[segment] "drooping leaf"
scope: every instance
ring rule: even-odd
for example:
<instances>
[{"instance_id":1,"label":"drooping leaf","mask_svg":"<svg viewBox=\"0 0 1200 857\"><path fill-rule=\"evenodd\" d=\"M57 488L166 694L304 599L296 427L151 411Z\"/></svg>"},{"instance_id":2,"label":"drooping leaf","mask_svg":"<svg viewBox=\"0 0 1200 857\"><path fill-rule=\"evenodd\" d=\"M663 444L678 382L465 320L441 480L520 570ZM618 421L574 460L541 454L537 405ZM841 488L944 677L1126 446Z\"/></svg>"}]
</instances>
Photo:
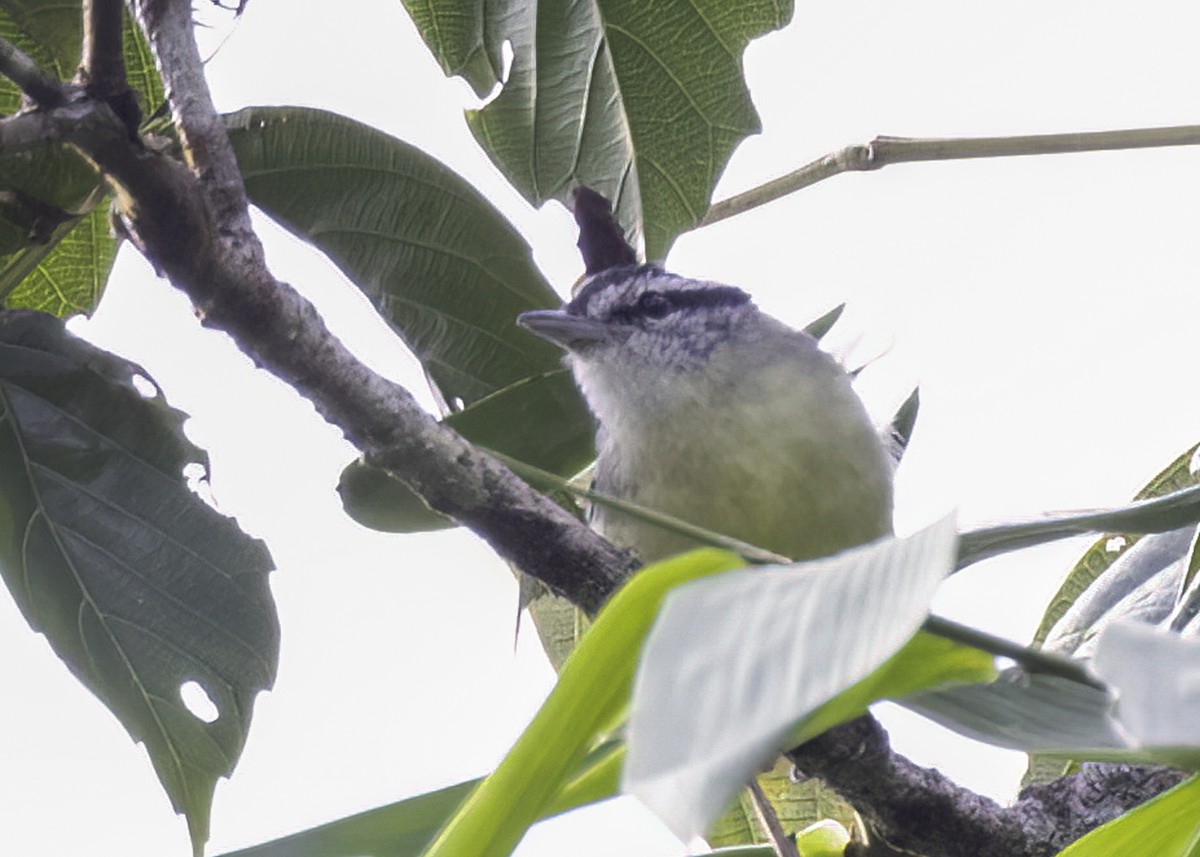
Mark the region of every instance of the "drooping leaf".
<instances>
[{"instance_id":1,"label":"drooping leaf","mask_svg":"<svg viewBox=\"0 0 1200 857\"><path fill-rule=\"evenodd\" d=\"M587 0L577 3L458 0L403 0L424 39L446 74L463 76L481 97L502 83L501 92L484 107L468 113L468 122L477 139L514 186L535 206L554 198L565 202L574 186L587 185L615 202L616 213L630 235L644 235L647 259L663 259L677 235L695 225L707 210L714 187L736 145L761 128L743 78L742 55L748 41L785 25L793 14L790 0L727 3L720 0L665 0L651 4L633 0ZM504 44L512 49L512 67L502 82Z\"/></svg>"},{"instance_id":2,"label":"drooping leaf","mask_svg":"<svg viewBox=\"0 0 1200 857\"><path fill-rule=\"evenodd\" d=\"M107 194L98 173L82 156L64 145L51 145L0 155L0 303L9 308L32 308L62 316L92 313L102 295L118 245L106 221ZM0 33L33 57L43 70L63 80L71 79L78 67L81 41L82 2L45 3L34 0L0 0ZM163 99L163 88L144 36L127 15L123 37L127 78L144 106L156 107ZM6 78L0 78L0 114L10 114L20 107L20 91Z\"/></svg>"},{"instance_id":3,"label":"drooping leaf","mask_svg":"<svg viewBox=\"0 0 1200 857\"><path fill-rule=\"evenodd\" d=\"M1111 696L1107 691L1059 677L1012 669L1004 671L993 683L920 691L900 700L901 704L946 727L973 739L1009 749L1031 752L1082 752L1120 756L1130 749L1113 714Z\"/></svg>"},{"instance_id":4,"label":"drooping leaf","mask_svg":"<svg viewBox=\"0 0 1200 857\"><path fill-rule=\"evenodd\" d=\"M1008 670L992 684L933 689L904 698L903 704L964 735L1004 747L1061 759L1161 763L1196 770L1200 765L1200 640L1184 638L1168 630L1132 621L1115 621L1101 631L1092 665L1102 688L1053 676Z\"/></svg>"},{"instance_id":5,"label":"drooping leaf","mask_svg":"<svg viewBox=\"0 0 1200 857\"><path fill-rule=\"evenodd\" d=\"M1052 598L1034 636L1034 643L1042 643L1052 628L1087 588L1113 563L1138 540L1138 536L1131 534L1114 534L1120 539L1119 548L1114 550L1110 535L1099 539L1087 550L1066 577L1058 592ZM1136 496L1135 501L1161 496L1197 484L1196 475L1192 473L1191 463L1200 449L1199 444L1184 452L1151 479Z\"/></svg>"},{"instance_id":6,"label":"drooping leaf","mask_svg":"<svg viewBox=\"0 0 1200 857\"><path fill-rule=\"evenodd\" d=\"M1111 622L1127 619L1156 624L1166 619L1175 607L1186 568L1186 558L1193 539L1194 527L1190 526L1175 531L1141 537L1131 548L1120 551L1120 556L1084 589L1045 637L1041 644L1048 650L1081 658L1090 657L1098 634Z\"/></svg>"},{"instance_id":7,"label":"drooping leaf","mask_svg":"<svg viewBox=\"0 0 1200 857\"><path fill-rule=\"evenodd\" d=\"M444 400L456 411L523 379L558 368L561 352L515 325L516 315L527 309L557 305L560 301L533 264L529 247L498 212L466 182L432 157L386 134L336 114L303 108L248 108L226 118L251 200L286 228L321 249L373 303L420 359Z\"/></svg>"},{"instance_id":8,"label":"drooping leaf","mask_svg":"<svg viewBox=\"0 0 1200 857\"><path fill-rule=\"evenodd\" d=\"M266 579L272 563L266 548L189 490L185 467L203 472L207 459L182 433L183 414L134 385L147 383L142 369L67 334L60 320L30 311L0 313L0 574L30 625L43 634L74 674L111 709L135 740L145 744L155 769L177 811L186 814L196 849L207 837L209 812L216 779L230 774L245 741L255 695L273 683L278 655L278 623ZM217 708L218 718L208 723L191 713L181 698L182 686L197 682Z\"/></svg>"},{"instance_id":9,"label":"drooping leaf","mask_svg":"<svg viewBox=\"0 0 1200 857\"><path fill-rule=\"evenodd\" d=\"M1194 777L1087 834L1059 853L1058 857L1111 857L1115 855L1153 855L1157 857L1195 857L1200 851L1200 814L1196 813L1200 799L1200 778Z\"/></svg>"},{"instance_id":10,"label":"drooping leaf","mask_svg":"<svg viewBox=\"0 0 1200 857\"><path fill-rule=\"evenodd\" d=\"M624 773L625 789L642 799L682 840L703 834L741 785L770 758L804 736L796 730L823 705L867 677L899 651L925 618L934 592L953 566L957 537L949 519L907 539L887 539L828 558L787 567L758 567L681 587L667 599L643 650L636 680L628 732L629 753Z\"/></svg>"}]
</instances>

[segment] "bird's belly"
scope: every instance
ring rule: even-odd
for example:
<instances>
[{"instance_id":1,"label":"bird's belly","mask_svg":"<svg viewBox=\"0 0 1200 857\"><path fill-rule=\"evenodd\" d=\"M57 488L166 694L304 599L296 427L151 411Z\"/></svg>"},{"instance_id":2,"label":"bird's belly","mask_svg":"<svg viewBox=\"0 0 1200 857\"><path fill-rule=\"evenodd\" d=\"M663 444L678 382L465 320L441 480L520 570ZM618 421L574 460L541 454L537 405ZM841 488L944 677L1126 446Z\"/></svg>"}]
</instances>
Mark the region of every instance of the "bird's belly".
<instances>
[{"instance_id":1,"label":"bird's belly","mask_svg":"<svg viewBox=\"0 0 1200 857\"><path fill-rule=\"evenodd\" d=\"M891 469L873 429L866 425L840 434L790 419L771 419L770 413L732 433L717 425L709 432L688 429L689 442L681 442L681 432L668 424L641 435L646 442L615 457L597 472L597 488L707 529L795 558L814 558L876 539L890 531L891 499ZM636 549L647 562L697 546L693 540L616 511L599 507L594 518L598 529L613 542ZM738 437L744 442L732 448L715 437ZM677 462L673 467L663 467L663 461ZM770 449L769 460L764 460L764 449Z\"/></svg>"}]
</instances>

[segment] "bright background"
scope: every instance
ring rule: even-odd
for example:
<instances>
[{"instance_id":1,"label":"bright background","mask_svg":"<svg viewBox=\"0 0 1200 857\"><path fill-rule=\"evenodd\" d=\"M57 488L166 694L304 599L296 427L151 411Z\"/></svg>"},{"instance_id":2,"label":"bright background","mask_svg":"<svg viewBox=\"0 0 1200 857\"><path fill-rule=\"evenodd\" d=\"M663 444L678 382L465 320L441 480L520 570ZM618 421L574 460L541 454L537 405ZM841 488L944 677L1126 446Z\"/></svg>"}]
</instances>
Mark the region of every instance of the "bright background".
<instances>
[{"instance_id":1,"label":"bright background","mask_svg":"<svg viewBox=\"0 0 1200 857\"><path fill-rule=\"evenodd\" d=\"M731 282L750 290L764 308L798 326L849 300L839 339L869 356L891 348L861 385L874 411L888 415L918 381L924 398L917 432L900 475L898 525L909 530L954 507L965 524L1124 502L1159 468L1200 437L1200 400L1192 383L1198 310L1196 222L1200 151L1179 149L899 166L836 178L750 214L680 238L668 265L680 273ZM283 655L277 687L259 699L249 744L234 778L217 788L211 855L482 774L495 765L553 682L531 632L513 644L517 591L504 565L462 531L406 538L367 532L343 517L333 486L353 451L302 399L245 360L225 336L201 329L186 301L126 247L98 314L73 330L146 366L176 406L194 415L188 434L212 454L214 492L221 508L269 543L279 568L271 579L283 621ZM793 26L750 46L745 65L765 133L742 144L718 189L717 199L753 186L835 149L880 135L953 136L1076 131L1196 123L1199 7L1186 1L975 4L862 0L852 4L801 3ZM431 151L474 183L520 228L552 282L565 292L581 270L571 218L557 205L532 212L474 145L460 112L475 102L465 84L444 79L396 0L364 0L339 6L305 0L253 0L237 25L202 4L211 85L221 110L257 104L302 104L338 110ZM174 816L142 751L27 628L8 599L0 598L0 760L0 850L24 857L187 854L185 824ZM1024 641L1084 541L1026 551L973 569L948 583L937 609L954 618ZM321 307L333 329L371 364L426 396L414 362L330 264L260 219L271 266ZM522 844L520 855L676 855L685 850L634 805L620 801L543 825ZM1019 757L964 742L903 713L884 712L901 751L1003 801L1011 798L1024 763Z\"/></svg>"}]
</instances>

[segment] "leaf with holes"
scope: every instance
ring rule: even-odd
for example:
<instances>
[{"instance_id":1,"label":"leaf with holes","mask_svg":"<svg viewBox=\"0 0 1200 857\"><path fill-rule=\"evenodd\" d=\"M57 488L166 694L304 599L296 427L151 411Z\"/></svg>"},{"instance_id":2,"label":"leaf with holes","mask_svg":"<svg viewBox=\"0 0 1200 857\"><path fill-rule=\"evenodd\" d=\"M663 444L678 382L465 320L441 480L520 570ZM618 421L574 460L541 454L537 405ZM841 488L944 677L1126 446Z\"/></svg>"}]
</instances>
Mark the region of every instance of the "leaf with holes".
<instances>
[{"instance_id":1,"label":"leaf with holes","mask_svg":"<svg viewBox=\"0 0 1200 857\"><path fill-rule=\"evenodd\" d=\"M144 396L134 382L145 374L136 366L67 334L61 322L39 312L13 311L0 314L0 574L29 623L45 637L75 675L110 708L136 741L144 743L157 773L177 811L186 814L195 850L205 841L215 780L231 772L245 742L255 695L273 683L278 656L278 622L266 579L272 563L264 544L246 534L189 490L184 468L206 466L205 455L183 436L183 414L169 407L160 395ZM216 719L207 723L185 706L180 689L198 683L218 710Z\"/></svg>"},{"instance_id":2,"label":"leaf with holes","mask_svg":"<svg viewBox=\"0 0 1200 857\"><path fill-rule=\"evenodd\" d=\"M419 31L446 73L463 77L482 98L500 83L499 95L466 118L476 138L509 180L534 205L553 198L565 201L573 186L583 183L616 201L615 212L631 237L644 232L647 259L663 259L677 235L695 225L708 209L713 188L737 144L761 128L743 77L742 55L749 41L785 25L792 16L791 0L664 0L651 4L636 0L588 0L576 3L462 0L403 0ZM504 80L503 47L511 46L512 66Z\"/></svg>"}]
</instances>

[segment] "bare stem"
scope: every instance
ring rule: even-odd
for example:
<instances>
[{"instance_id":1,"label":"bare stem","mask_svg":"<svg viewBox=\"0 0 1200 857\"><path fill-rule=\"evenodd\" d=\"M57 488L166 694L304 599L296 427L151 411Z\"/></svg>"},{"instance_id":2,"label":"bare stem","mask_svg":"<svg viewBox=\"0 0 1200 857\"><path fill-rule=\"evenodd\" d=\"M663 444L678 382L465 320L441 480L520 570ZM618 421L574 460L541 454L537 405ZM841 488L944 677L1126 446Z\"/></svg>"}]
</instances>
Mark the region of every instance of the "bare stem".
<instances>
[{"instance_id":1,"label":"bare stem","mask_svg":"<svg viewBox=\"0 0 1200 857\"><path fill-rule=\"evenodd\" d=\"M758 781L754 777L747 786L756 816L766 832L769 841L777 857L800 857L796 842L785 831L772 804L763 791Z\"/></svg>"},{"instance_id":2,"label":"bare stem","mask_svg":"<svg viewBox=\"0 0 1200 857\"><path fill-rule=\"evenodd\" d=\"M1163 147L1200 144L1200 125L1141 129L985 138L915 138L880 136L868 143L851 145L822 157L791 173L712 205L698 225L705 226L747 211L841 173L876 170L891 164L922 161L967 159Z\"/></svg>"}]
</instances>

